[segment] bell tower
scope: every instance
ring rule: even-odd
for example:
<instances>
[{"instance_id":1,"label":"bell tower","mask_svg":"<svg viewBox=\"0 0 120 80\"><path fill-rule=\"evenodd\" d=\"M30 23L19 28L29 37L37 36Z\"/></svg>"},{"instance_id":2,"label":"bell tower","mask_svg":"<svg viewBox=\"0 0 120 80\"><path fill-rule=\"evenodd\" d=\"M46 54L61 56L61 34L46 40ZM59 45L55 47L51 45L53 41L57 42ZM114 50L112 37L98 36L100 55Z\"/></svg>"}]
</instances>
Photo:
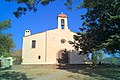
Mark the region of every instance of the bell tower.
<instances>
[{"instance_id":1,"label":"bell tower","mask_svg":"<svg viewBox=\"0 0 120 80\"><path fill-rule=\"evenodd\" d=\"M68 19L67 15L63 14L63 12L57 16L58 22L58 29L63 29L67 30L68 28L68 24L67 17Z\"/></svg>"}]
</instances>

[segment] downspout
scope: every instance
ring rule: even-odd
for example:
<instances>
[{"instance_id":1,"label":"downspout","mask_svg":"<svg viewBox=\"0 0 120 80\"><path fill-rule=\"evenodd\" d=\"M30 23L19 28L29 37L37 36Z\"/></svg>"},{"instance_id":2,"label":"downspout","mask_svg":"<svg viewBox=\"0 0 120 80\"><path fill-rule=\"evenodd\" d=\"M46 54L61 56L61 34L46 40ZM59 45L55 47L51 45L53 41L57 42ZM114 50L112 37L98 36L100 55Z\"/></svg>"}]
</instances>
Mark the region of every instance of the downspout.
<instances>
[{"instance_id":1,"label":"downspout","mask_svg":"<svg viewBox=\"0 0 120 80\"><path fill-rule=\"evenodd\" d=\"M46 30L45 41L45 62L47 62L47 32Z\"/></svg>"}]
</instances>

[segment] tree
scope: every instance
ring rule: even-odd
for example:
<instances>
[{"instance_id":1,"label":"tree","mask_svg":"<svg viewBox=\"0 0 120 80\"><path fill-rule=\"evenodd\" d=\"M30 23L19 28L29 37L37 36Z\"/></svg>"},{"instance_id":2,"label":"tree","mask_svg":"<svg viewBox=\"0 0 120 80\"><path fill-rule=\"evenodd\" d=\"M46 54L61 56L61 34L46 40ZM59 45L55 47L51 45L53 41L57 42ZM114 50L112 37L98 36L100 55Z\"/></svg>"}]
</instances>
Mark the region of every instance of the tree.
<instances>
[{"instance_id":1,"label":"tree","mask_svg":"<svg viewBox=\"0 0 120 80\"><path fill-rule=\"evenodd\" d=\"M116 52L118 53L112 54L112 57L119 59L120 59L120 51Z\"/></svg>"},{"instance_id":2,"label":"tree","mask_svg":"<svg viewBox=\"0 0 120 80\"><path fill-rule=\"evenodd\" d=\"M9 20L7 20L5 21L0 22L0 56L3 56L1 55L5 56L9 56L11 54L9 54L11 50L14 46L14 43L11 37L13 35L11 34L5 34L4 31L12 26L10 24L11 21ZM44 6L50 3L51 2L56 1L54 0L6 0L6 2L16 2L18 4L25 4L26 6L25 7L21 6L17 8L17 10L12 13L14 14L16 18L19 18L21 15L26 14L27 11L29 11L33 10L35 13L37 10L36 6L39 4L42 4ZM67 0L67 2L71 4L72 2L71 1L73 0ZM66 4L67 6L67 3Z\"/></svg>"},{"instance_id":3,"label":"tree","mask_svg":"<svg viewBox=\"0 0 120 80\"><path fill-rule=\"evenodd\" d=\"M85 8L87 9L87 13L81 16L81 18L84 22L83 23L83 28L80 28L81 31L74 36L75 42L70 42L76 49L80 49L79 48L83 50L83 53L88 54L90 51L93 55L91 56L94 56L96 51L101 49L105 51L113 54L118 50L120 50L120 16L120 1L118 0L83 0L83 2L78 5L77 8L78 9L80 7ZM19 7L18 6L17 11L14 12L14 14L17 18L21 16L21 15L26 13L26 11L30 11L32 10L36 11L37 10L36 7L38 4L46 5L56 0L5 0L8 2L13 1L18 3L19 4L23 4L23 3L27 6L25 7ZM71 6L73 4L74 0L66 0L65 6Z\"/></svg>"},{"instance_id":4,"label":"tree","mask_svg":"<svg viewBox=\"0 0 120 80\"><path fill-rule=\"evenodd\" d=\"M92 53L92 63L95 64L96 62L96 57L97 59L96 55L96 51L100 50L101 48L101 47L97 45L101 43L100 42L95 40L95 36L94 38L95 33L94 35L90 30L90 32L85 29L87 28L81 28L79 29L83 32L79 32L75 35L74 35L73 39L74 37L74 42L70 41L68 42L72 45L74 45L72 46L76 48L75 49L79 51L82 50L81 54L82 53L83 54L87 54ZM84 31L82 30L86 30L86 32Z\"/></svg>"},{"instance_id":5,"label":"tree","mask_svg":"<svg viewBox=\"0 0 120 80\"><path fill-rule=\"evenodd\" d=\"M116 62L116 58L110 57L111 64L114 64Z\"/></svg>"},{"instance_id":6,"label":"tree","mask_svg":"<svg viewBox=\"0 0 120 80\"><path fill-rule=\"evenodd\" d=\"M87 29L86 32L88 31L88 33L93 34L94 39L96 40L93 40L97 42L97 44L96 45L100 47L98 48L103 48L107 51L111 53L115 53L118 50L120 50L120 44L119 46L120 42L120 1L118 0L83 0L83 2L82 7L87 9L87 13L84 15L82 15L82 20L84 20L84 24L82 25L85 25Z\"/></svg>"},{"instance_id":7,"label":"tree","mask_svg":"<svg viewBox=\"0 0 120 80\"><path fill-rule=\"evenodd\" d=\"M27 5L23 7L24 6L19 6L16 11L13 12L13 14L14 14L16 18L18 18L22 15L24 14L25 15L27 11L32 11L36 12L37 11L37 7L36 9L37 5L41 4L41 5L45 6L54 1L57 1L55 0L6 0L6 2L16 2L18 4L23 4ZM64 2L65 6L67 6L68 9L71 9L71 6L74 0L66 0L65 4Z\"/></svg>"},{"instance_id":8,"label":"tree","mask_svg":"<svg viewBox=\"0 0 120 80\"><path fill-rule=\"evenodd\" d=\"M101 49L107 52L107 53L114 54L117 52L115 51L120 51L120 20L120 1L118 0L83 0L83 2L80 7L84 8L88 9L87 10L86 14L80 16L83 21L83 26L84 27L80 28L80 32L79 32L75 35L74 36L74 42L70 42L77 50L82 49L83 51L83 53L92 53L92 57L93 59L95 55L95 51L101 50Z\"/></svg>"},{"instance_id":9,"label":"tree","mask_svg":"<svg viewBox=\"0 0 120 80\"><path fill-rule=\"evenodd\" d=\"M99 61L100 63L103 59L103 53L101 49L97 54Z\"/></svg>"},{"instance_id":10,"label":"tree","mask_svg":"<svg viewBox=\"0 0 120 80\"><path fill-rule=\"evenodd\" d=\"M7 20L5 21L0 22L0 56L8 56L11 50L14 46L14 43L11 37L13 35L11 34L5 34L4 31L12 26L10 24L11 20Z\"/></svg>"}]
</instances>

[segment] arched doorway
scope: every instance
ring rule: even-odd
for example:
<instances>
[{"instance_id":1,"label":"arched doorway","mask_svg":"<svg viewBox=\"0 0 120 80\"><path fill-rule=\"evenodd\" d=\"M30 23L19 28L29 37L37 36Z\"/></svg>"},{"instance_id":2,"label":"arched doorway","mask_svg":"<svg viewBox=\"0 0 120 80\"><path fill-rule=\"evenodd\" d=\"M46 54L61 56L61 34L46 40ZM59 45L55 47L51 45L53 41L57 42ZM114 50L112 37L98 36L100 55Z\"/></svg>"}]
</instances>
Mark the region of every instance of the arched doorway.
<instances>
[{"instance_id":1,"label":"arched doorway","mask_svg":"<svg viewBox=\"0 0 120 80\"><path fill-rule=\"evenodd\" d=\"M59 64L68 64L69 62L68 58L69 59L68 55L68 51L66 49L64 50L59 51L57 55L58 55L58 56L57 60Z\"/></svg>"}]
</instances>

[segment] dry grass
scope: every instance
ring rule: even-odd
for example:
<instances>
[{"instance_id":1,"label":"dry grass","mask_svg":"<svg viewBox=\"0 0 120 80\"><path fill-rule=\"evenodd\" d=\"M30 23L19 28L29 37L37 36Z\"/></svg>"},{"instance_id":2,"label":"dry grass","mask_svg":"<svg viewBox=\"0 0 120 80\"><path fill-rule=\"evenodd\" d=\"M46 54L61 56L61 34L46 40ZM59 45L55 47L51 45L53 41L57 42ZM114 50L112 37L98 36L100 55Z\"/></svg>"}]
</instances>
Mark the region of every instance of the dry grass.
<instances>
[{"instance_id":1,"label":"dry grass","mask_svg":"<svg viewBox=\"0 0 120 80\"><path fill-rule=\"evenodd\" d=\"M69 69L64 69L60 70L62 69L48 68L39 67L33 66L35 67L26 66L28 67L24 66L14 66L13 69L9 70L0 71L0 80L35 80L33 79L38 80L120 80L120 68L118 67L103 67L103 66L95 68L89 67Z\"/></svg>"},{"instance_id":2,"label":"dry grass","mask_svg":"<svg viewBox=\"0 0 120 80\"><path fill-rule=\"evenodd\" d=\"M19 67L15 66L16 68L11 69L17 72L26 73L27 77L29 78L33 78L41 76L46 76L47 75L55 72L55 69L47 68L48 69L36 67Z\"/></svg>"}]
</instances>

